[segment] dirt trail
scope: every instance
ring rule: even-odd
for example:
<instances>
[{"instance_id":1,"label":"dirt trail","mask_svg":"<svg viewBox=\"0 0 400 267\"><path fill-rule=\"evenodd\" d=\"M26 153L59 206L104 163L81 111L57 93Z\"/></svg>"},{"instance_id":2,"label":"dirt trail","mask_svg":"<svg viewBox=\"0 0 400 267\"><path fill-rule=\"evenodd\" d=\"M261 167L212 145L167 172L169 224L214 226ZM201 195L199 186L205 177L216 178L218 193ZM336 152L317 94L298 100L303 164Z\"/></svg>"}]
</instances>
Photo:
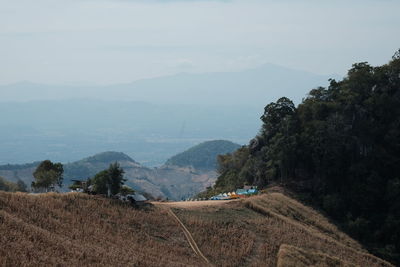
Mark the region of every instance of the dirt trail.
<instances>
[{"instance_id":1,"label":"dirt trail","mask_svg":"<svg viewBox=\"0 0 400 267\"><path fill-rule=\"evenodd\" d=\"M183 231L185 236L194 252L204 260L208 265L212 266L212 264L210 262L204 255L198 247L196 243L188 229L187 229L183 223L173 211L172 211L169 207L168 212L180 225Z\"/></svg>"},{"instance_id":2,"label":"dirt trail","mask_svg":"<svg viewBox=\"0 0 400 267\"><path fill-rule=\"evenodd\" d=\"M155 202L152 204L154 204L162 209L166 210L170 216L171 216L176 220L183 232L190 246L197 256L198 255L208 266L213 266L208 259L204 255L199 248L197 244L193 238L190 232L176 214L172 211L171 207L183 207L178 204L181 203L186 203L184 202ZM196 203L194 202L189 202L192 203ZM184 206L187 207L187 205Z\"/></svg>"},{"instance_id":3,"label":"dirt trail","mask_svg":"<svg viewBox=\"0 0 400 267\"><path fill-rule=\"evenodd\" d=\"M167 202L152 202L152 204L159 206L164 206L174 208L193 208L200 207L215 206L222 205L227 203L236 201L240 201L239 199L237 200L216 200L196 201L187 201Z\"/></svg>"},{"instance_id":4,"label":"dirt trail","mask_svg":"<svg viewBox=\"0 0 400 267\"><path fill-rule=\"evenodd\" d=\"M210 200L205 201L190 201L168 202L153 202L151 203L167 211L169 215L173 217L177 221L181 228L188 242L195 254L202 258L205 263L210 266L214 266L204 255L199 248L197 244L193 238L190 232L176 214L172 210L171 208L188 208L186 209L194 208L212 206L216 206L223 205L230 202L237 201L241 200L216 200L214 201Z\"/></svg>"}]
</instances>

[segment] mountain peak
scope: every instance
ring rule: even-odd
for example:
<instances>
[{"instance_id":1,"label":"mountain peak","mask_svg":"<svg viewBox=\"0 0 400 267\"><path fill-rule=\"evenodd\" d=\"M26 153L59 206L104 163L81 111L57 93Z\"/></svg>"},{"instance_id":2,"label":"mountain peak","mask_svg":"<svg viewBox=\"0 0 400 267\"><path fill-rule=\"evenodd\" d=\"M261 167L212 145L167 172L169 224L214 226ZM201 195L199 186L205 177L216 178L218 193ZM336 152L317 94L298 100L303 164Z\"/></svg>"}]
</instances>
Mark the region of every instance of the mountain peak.
<instances>
[{"instance_id":1,"label":"mountain peak","mask_svg":"<svg viewBox=\"0 0 400 267\"><path fill-rule=\"evenodd\" d=\"M82 160L84 161L92 163L95 162L107 162L120 161L124 161L135 162L132 158L122 152L106 151L108 152L104 152L96 154L92 156L88 157Z\"/></svg>"}]
</instances>

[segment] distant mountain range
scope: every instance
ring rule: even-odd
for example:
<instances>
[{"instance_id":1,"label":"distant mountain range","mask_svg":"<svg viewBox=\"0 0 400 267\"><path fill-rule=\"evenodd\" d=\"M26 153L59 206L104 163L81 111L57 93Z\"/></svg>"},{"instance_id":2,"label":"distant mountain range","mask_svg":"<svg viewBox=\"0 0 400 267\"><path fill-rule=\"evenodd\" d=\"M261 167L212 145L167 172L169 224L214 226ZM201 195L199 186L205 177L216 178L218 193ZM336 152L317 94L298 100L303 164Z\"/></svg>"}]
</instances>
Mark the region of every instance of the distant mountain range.
<instances>
[{"instance_id":1,"label":"distant mountain range","mask_svg":"<svg viewBox=\"0 0 400 267\"><path fill-rule=\"evenodd\" d=\"M184 73L168 76L135 81L131 83L105 86L75 85L48 85L25 82L0 86L0 164L13 163L19 164L48 158L54 161L69 162L104 151L123 151L130 155L134 155L135 160L148 167L160 166L170 157L194 145L207 140L224 139L243 144L253 137L261 125L260 117L266 105L285 95L298 103L311 88L327 85L330 76L319 75L268 64L256 68L237 72L228 72L193 74Z\"/></svg>"},{"instance_id":2,"label":"distant mountain range","mask_svg":"<svg viewBox=\"0 0 400 267\"><path fill-rule=\"evenodd\" d=\"M203 190L214 183L217 177L215 169L217 155L232 152L241 146L228 141L218 140L203 143L168 160L166 165L156 168L150 168L143 166L125 154L120 152L105 152L71 163L64 164L64 190L71 183L71 179L78 179L83 180L93 176L100 171L108 168L109 164L117 161L125 171L124 177L127 179L127 184L138 190L149 193L155 197L159 197L173 199L180 199L189 197ZM40 162L17 165L4 165L0 166L0 175L10 181L16 182L21 179L29 186L33 180L32 174ZM186 154L189 160L185 161L184 160Z\"/></svg>"},{"instance_id":3,"label":"distant mountain range","mask_svg":"<svg viewBox=\"0 0 400 267\"><path fill-rule=\"evenodd\" d=\"M0 86L0 101L20 101L74 99L79 98L109 100L140 101L158 104L184 104L233 105L237 104L246 105L264 105L268 102L273 101L282 96L289 96L298 103L307 91L315 87L326 85L329 78L337 78L336 75L326 76L283 67L271 64L266 64L257 68L236 72L223 72L196 74L182 73L174 75L140 80L125 84L117 84L105 86L51 85L23 82Z\"/></svg>"}]
</instances>

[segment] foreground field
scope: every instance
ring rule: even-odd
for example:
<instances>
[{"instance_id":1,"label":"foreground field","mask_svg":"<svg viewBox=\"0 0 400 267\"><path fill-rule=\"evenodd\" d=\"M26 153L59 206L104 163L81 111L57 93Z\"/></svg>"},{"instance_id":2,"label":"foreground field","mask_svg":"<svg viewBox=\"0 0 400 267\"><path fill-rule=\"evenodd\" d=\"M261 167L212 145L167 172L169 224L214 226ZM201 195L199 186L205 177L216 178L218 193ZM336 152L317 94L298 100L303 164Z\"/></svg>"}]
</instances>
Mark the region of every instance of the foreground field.
<instances>
[{"instance_id":1,"label":"foreground field","mask_svg":"<svg viewBox=\"0 0 400 267\"><path fill-rule=\"evenodd\" d=\"M207 261L216 266L391 266L390 264L369 254L356 242L341 232L315 211L280 193L271 193L238 201L162 203L144 210L137 210L112 200L81 194L47 194L36 196L24 194L0 192L0 266L123 266L205 266Z\"/></svg>"},{"instance_id":2,"label":"foreground field","mask_svg":"<svg viewBox=\"0 0 400 267\"><path fill-rule=\"evenodd\" d=\"M132 208L107 199L80 194L68 194L64 195L50 194L35 196L24 194L0 193L0 266L53 266L57 265L66 266L80 266L84 265L101 266L199 266L201 262L193 253L188 245L184 235L173 219L164 211L159 209L146 211L136 210Z\"/></svg>"}]
</instances>

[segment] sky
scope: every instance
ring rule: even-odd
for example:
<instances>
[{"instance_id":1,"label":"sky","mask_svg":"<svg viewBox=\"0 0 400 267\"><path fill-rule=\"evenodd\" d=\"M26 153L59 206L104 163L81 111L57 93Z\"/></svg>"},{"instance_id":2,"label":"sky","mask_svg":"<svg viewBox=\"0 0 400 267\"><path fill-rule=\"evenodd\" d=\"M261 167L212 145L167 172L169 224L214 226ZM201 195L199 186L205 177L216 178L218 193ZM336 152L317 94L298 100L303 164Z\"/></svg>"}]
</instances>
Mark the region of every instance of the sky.
<instances>
[{"instance_id":1,"label":"sky","mask_svg":"<svg viewBox=\"0 0 400 267\"><path fill-rule=\"evenodd\" d=\"M282 0L278 1L262 0L83 0L0 0L0 85L23 81L54 84L103 84L124 83L140 79L174 74L184 72L195 73L236 71L257 67L267 62L320 74L333 74L344 75L354 62L367 61L373 65L385 64L400 47L400 1L396 0Z\"/></svg>"}]
</instances>

